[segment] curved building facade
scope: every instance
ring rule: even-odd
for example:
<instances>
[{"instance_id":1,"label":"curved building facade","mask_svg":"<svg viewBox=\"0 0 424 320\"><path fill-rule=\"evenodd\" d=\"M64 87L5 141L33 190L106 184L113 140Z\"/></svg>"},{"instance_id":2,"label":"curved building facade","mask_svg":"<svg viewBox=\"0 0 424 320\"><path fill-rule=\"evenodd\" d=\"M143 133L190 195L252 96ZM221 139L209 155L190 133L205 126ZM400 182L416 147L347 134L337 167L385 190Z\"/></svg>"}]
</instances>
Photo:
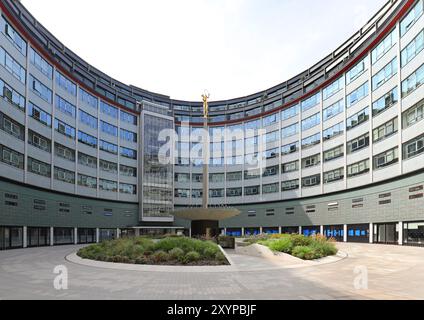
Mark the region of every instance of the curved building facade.
<instances>
[{"instance_id":1,"label":"curved building facade","mask_svg":"<svg viewBox=\"0 0 424 320\"><path fill-rule=\"evenodd\" d=\"M246 97L210 103L209 130L211 141L209 172L209 203L218 206L224 204L241 209L241 216L222 222L222 232L233 235L286 232L321 233L341 241L374 242L420 245L424 240L424 85L424 0L391 0L362 29L330 55L296 77L267 90ZM91 66L67 48L37 21L18 1L0 0L0 249L34 246L93 242L121 235L182 230L189 232L187 222L175 220L171 213L178 208L202 205L203 158L192 152L198 143L192 139L203 126L202 102L181 101L119 82ZM165 129L177 132L171 154L173 162L161 162L160 151L168 142L157 138Z\"/></svg>"}]
</instances>

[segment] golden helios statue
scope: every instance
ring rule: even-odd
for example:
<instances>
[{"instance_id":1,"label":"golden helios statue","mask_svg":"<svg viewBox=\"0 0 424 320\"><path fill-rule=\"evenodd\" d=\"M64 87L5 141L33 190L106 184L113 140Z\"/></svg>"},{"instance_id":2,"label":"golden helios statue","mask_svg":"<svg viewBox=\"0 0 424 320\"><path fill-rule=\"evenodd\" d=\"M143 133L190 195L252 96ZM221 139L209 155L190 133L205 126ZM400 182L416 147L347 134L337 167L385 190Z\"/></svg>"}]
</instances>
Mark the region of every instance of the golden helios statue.
<instances>
[{"instance_id":1,"label":"golden helios statue","mask_svg":"<svg viewBox=\"0 0 424 320\"><path fill-rule=\"evenodd\" d=\"M208 101L210 97L210 94L206 89L203 95L202 94L203 104L203 110L204 118L207 119L208 119L209 115L209 110Z\"/></svg>"}]
</instances>

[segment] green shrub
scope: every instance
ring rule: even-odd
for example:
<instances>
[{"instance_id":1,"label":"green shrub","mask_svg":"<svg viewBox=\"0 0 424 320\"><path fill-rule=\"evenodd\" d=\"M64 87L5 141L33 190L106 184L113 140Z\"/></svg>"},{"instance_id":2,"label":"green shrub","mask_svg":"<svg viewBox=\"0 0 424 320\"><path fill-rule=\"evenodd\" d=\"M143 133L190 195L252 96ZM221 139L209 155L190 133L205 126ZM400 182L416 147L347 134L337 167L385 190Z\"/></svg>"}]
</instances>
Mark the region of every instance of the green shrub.
<instances>
[{"instance_id":1,"label":"green shrub","mask_svg":"<svg viewBox=\"0 0 424 320\"><path fill-rule=\"evenodd\" d=\"M189 263L190 262L195 262L199 260L200 258L200 254L198 252L194 251L191 251L187 253L184 258L185 262Z\"/></svg>"},{"instance_id":2,"label":"green shrub","mask_svg":"<svg viewBox=\"0 0 424 320\"><path fill-rule=\"evenodd\" d=\"M217 245L210 241L204 241L196 240L184 237L177 237L165 238L155 242L151 239L146 237L137 237L135 238L123 238L91 245L81 249L77 253L81 258L86 259L119 263L142 264L161 264L172 260L173 262L177 261L183 264L200 261L204 261L225 264L226 260L222 255Z\"/></svg>"},{"instance_id":3,"label":"green shrub","mask_svg":"<svg viewBox=\"0 0 424 320\"><path fill-rule=\"evenodd\" d=\"M166 252L161 250L152 254L151 256L152 262L153 260L156 264L157 263L167 262L170 258L169 254Z\"/></svg>"},{"instance_id":4,"label":"green shrub","mask_svg":"<svg viewBox=\"0 0 424 320\"><path fill-rule=\"evenodd\" d=\"M290 236L291 240L293 243L293 247L302 246L310 246L313 241L314 240L310 237L307 237L303 235L295 235L295 234Z\"/></svg>"},{"instance_id":5,"label":"green shrub","mask_svg":"<svg viewBox=\"0 0 424 320\"><path fill-rule=\"evenodd\" d=\"M222 252L220 251L216 253L214 259L215 257L215 260L221 263L223 263L227 264L228 262L226 258Z\"/></svg>"},{"instance_id":6,"label":"green shrub","mask_svg":"<svg viewBox=\"0 0 424 320\"><path fill-rule=\"evenodd\" d=\"M184 251L180 248L173 248L173 249L169 251L170 258L174 260L178 260L182 258L184 255Z\"/></svg>"},{"instance_id":7,"label":"green shrub","mask_svg":"<svg viewBox=\"0 0 424 320\"><path fill-rule=\"evenodd\" d=\"M293 247L293 243L291 239L287 237L276 240L270 240L268 246L271 250L279 252L288 253L289 253L292 251Z\"/></svg>"},{"instance_id":8,"label":"green shrub","mask_svg":"<svg viewBox=\"0 0 424 320\"><path fill-rule=\"evenodd\" d=\"M305 260L312 260L317 258L317 254L315 250L313 248L305 246L298 246L294 248L292 252L292 255L298 258Z\"/></svg>"}]
</instances>

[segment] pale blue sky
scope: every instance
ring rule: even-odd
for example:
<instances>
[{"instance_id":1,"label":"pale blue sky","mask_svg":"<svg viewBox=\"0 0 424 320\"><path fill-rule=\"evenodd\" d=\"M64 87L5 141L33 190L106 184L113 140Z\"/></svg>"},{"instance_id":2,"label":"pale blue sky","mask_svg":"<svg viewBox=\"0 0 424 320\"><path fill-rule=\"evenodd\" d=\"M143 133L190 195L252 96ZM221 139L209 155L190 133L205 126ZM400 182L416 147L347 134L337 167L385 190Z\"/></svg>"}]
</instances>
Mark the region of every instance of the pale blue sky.
<instances>
[{"instance_id":1,"label":"pale blue sky","mask_svg":"<svg viewBox=\"0 0 424 320\"><path fill-rule=\"evenodd\" d=\"M168 95L175 99L198 100L205 88L210 91L212 100L228 99L246 95L269 88L290 78L310 67L335 49L358 30L385 4L386 0L165 0L74 0L70 1L46 0L21 0L37 19L67 46L92 65L120 81L138 86L148 90Z\"/></svg>"}]
</instances>

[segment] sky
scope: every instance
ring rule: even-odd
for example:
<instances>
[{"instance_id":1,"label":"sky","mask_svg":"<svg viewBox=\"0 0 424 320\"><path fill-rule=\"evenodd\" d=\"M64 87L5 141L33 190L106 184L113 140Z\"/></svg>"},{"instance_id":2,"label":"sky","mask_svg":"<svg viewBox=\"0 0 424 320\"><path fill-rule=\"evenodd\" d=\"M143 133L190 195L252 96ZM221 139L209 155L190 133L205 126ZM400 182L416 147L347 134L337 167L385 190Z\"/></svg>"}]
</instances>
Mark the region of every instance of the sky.
<instances>
[{"instance_id":1,"label":"sky","mask_svg":"<svg viewBox=\"0 0 424 320\"><path fill-rule=\"evenodd\" d=\"M40 23L50 31L65 45L93 66L125 84L131 84L150 91L167 95L174 99L197 101L201 100L201 94L207 89L214 101L241 97L267 89L285 81L311 67L333 51L358 31L388 0L168 0L35 0L21 0Z\"/></svg>"}]
</instances>

